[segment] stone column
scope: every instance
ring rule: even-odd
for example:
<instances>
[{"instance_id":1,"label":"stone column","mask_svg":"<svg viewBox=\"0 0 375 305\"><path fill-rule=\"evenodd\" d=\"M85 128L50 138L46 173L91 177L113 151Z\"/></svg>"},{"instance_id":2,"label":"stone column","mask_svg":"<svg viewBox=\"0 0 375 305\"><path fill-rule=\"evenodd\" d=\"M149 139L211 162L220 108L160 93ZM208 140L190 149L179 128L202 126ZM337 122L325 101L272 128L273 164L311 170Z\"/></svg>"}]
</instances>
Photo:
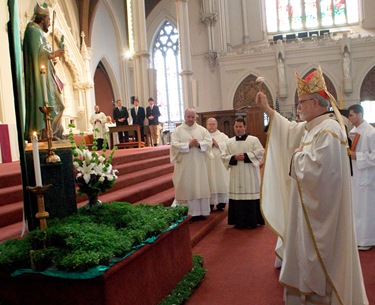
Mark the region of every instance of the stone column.
<instances>
[{"instance_id":1,"label":"stone column","mask_svg":"<svg viewBox=\"0 0 375 305\"><path fill-rule=\"evenodd\" d=\"M248 44L250 41L248 26L247 15L247 5L246 0L242 0L242 8L243 26L243 42L244 44Z\"/></svg>"},{"instance_id":2,"label":"stone column","mask_svg":"<svg viewBox=\"0 0 375 305\"><path fill-rule=\"evenodd\" d=\"M92 96L94 88L93 77L91 74L90 64L92 52L92 48L87 47L85 41L85 36L84 32L81 32L82 42L81 49L81 53L84 63L83 80L74 84L74 88L79 91L79 101L77 121L77 128L82 131L91 130L90 117L89 115L92 111L92 106L90 102L93 100ZM85 121L82 119L85 118Z\"/></svg>"},{"instance_id":3,"label":"stone column","mask_svg":"<svg viewBox=\"0 0 375 305\"><path fill-rule=\"evenodd\" d=\"M218 14L215 9L214 5L213 0L203 0L202 5L201 17L201 21L205 24L207 28L208 40L208 51L206 54L211 72L214 72L216 64L217 57L217 53L215 49L214 32L214 27L216 23Z\"/></svg>"},{"instance_id":4,"label":"stone column","mask_svg":"<svg viewBox=\"0 0 375 305\"><path fill-rule=\"evenodd\" d=\"M192 74L193 76L192 65L191 53L190 40L189 23L188 14L188 0L176 0L177 20L178 29L179 33L179 39L181 58L181 63L182 69L180 74L181 76L182 84L183 100L184 108L189 108L193 107L192 88Z\"/></svg>"},{"instance_id":5,"label":"stone column","mask_svg":"<svg viewBox=\"0 0 375 305\"><path fill-rule=\"evenodd\" d=\"M150 94L149 91L148 68L148 62L150 54L149 54L147 46L147 38L145 8L144 1L132 0L131 2L132 22L132 26L134 37L134 57L133 55L135 81L134 82L135 92L134 92L140 101L141 105L147 105L147 100Z\"/></svg>"}]
</instances>

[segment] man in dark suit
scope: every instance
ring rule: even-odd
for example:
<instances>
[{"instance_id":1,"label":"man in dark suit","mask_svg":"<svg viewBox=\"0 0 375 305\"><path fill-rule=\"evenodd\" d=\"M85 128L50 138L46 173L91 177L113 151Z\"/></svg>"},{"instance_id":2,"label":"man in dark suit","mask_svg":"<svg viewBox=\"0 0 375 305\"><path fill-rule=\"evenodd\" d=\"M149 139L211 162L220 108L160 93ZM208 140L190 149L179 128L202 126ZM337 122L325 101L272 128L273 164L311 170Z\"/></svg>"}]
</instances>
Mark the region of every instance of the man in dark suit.
<instances>
[{"instance_id":1,"label":"man in dark suit","mask_svg":"<svg viewBox=\"0 0 375 305\"><path fill-rule=\"evenodd\" d=\"M149 105L146 109L146 116L149 122L149 126L153 144L155 146L157 146L159 138L159 124L158 117L161 115L158 106L154 105L154 99L151 97L148 99Z\"/></svg>"},{"instance_id":2,"label":"man in dark suit","mask_svg":"<svg viewBox=\"0 0 375 305\"><path fill-rule=\"evenodd\" d=\"M127 108L122 106L122 104L121 100L117 100L116 102L117 106L114 110L113 113L113 118L115 119L116 125L116 126L127 125L128 125L128 118L129 116ZM119 133L118 131L119 141L120 143L127 142L129 142L129 136L127 130L126 132L120 131Z\"/></svg>"},{"instance_id":3,"label":"man in dark suit","mask_svg":"<svg viewBox=\"0 0 375 305\"><path fill-rule=\"evenodd\" d=\"M141 136L141 141L144 141L144 124L145 114L145 110L143 107L139 106L139 101L136 97L136 99L134 99L134 108L131 109L131 116L133 121L133 125L137 125L136 124L140 126ZM138 135L136 135L136 140L138 140Z\"/></svg>"}]
</instances>

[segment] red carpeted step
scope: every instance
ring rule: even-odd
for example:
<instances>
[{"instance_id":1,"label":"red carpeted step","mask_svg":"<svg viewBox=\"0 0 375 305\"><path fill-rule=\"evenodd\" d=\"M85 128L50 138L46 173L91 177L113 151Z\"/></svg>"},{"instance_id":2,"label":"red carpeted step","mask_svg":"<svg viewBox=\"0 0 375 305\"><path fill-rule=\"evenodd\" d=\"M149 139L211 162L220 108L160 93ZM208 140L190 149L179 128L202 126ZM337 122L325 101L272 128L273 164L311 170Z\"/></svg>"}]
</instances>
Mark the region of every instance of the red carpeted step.
<instances>
[{"instance_id":1,"label":"red carpeted step","mask_svg":"<svg viewBox=\"0 0 375 305\"><path fill-rule=\"evenodd\" d=\"M11 186L3 187L0 188L0 198L1 198L0 202L0 206L3 206L12 203L20 201L23 201L23 197L22 186L21 184Z\"/></svg>"},{"instance_id":2,"label":"red carpeted step","mask_svg":"<svg viewBox=\"0 0 375 305\"><path fill-rule=\"evenodd\" d=\"M146 203L160 203L164 205L170 205L174 197L174 193L172 179L174 165L170 163L169 156L169 145L154 147L148 147L137 149L124 149L115 152L112 162L114 168L118 170L119 179L107 193L102 193L99 198L102 202L124 201L133 203L142 201ZM19 162L4 164L0 164L0 236L10 236L14 233L6 233L15 223L19 223L22 219L23 215L23 204L20 167ZM77 198L77 205L81 206L86 204L88 200L86 194ZM6 238L0 237L0 242Z\"/></svg>"},{"instance_id":3,"label":"red carpeted step","mask_svg":"<svg viewBox=\"0 0 375 305\"><path fill-rule=\"evenodd\" d=\"M146 147L138 149L139 148L132 149L120 150L115 152L113 161L113 165L126 163L135 162L142 160L154 158L161 156L169 155L169 151L170 147L167 145L163 145L165 146L150 147Z\"/></svg>"},{"instance_id":4,"label":"red carpeted step","mask_svg":"<svg viewBox=\"0 0 375 305\"><path fill-rule=\"evenodd\" d=\"M10 163L0 163L0 187L2 188L21 184L21 172L20 163L18 162L14 162Z\"/></svg>"},{"instance_id":5,"label":"red carpeted step","mask_svg":"<svg viewBox=\"0 0 375 305\"><path fill-rule=\"evenodd\" d=\"M17 202L5 205L0 207L0 228L10 225L17 222L22 221L23 211L23 202L21 201L22 202Z\"/></svg>"},{"instance_id":6,"label":"red carpeted step","mask_svg":"<svg viewBox=\"0 0 375 305\"><path fill-rule=\"evenodd\" d=\"M17 222L5 227L1 228L0 233L0 243L8 239L13 238L22 238L22 234L23 222L21 221L22 222ZM26 226L26 230L25 234L27 234L27 224Z\"/></svg>"},{"instance_id":7,"label":"red carpeted step","mask_svg":"<svg viewBox=\"0 0 375 305\"><path fill-rule=\"evenodd\" d=\"M214 210L205 220L201 220L192 222L189 227L190 228L191 244L193 248L200 241L219 224L222 220L226 218L228 214L226 210L222 211L218 211Z\"/></svg>"},{"instance_id":8,"label":"red carpeted step","mask_svg":"<svg viewBox=\"0 0 375 305\"><path fill-rule=\"evenodd\" d=\"M171 188L164 191L150 197L142 199L135 204L139 204L143 203L148 204L161 204L165 206L171 206L172 202L173 203L175 195L175 191L174 188Z\"/></svg>"},{"instance_id":9,"label":"red carpeted step","mask_svg":"<svg viewBox=\"0 0 375 305\"><path fill-rule=\"evenodd\" d=\"M116 192L104 193L99 196L99 199L104 202L123 201L131 203L137 202L145 198L152 196L172 187L173 187L172 178L172 172L163 176L154 178L146 181L141 181L138 183L122 189Z\"/></svg>"},{"instance_id":10,"label":"red carpeted step","mask_svg":"<svg viewBox=\"0 0 375 305\"><path fill-rule=\"evenodd\" d=\"M165 164L170 164L169 157L169 155L165 155L159 157L151 158L134 162L130 162L119 164L113 165L114 169L118 170L120 175L127 174L146 169Z\"/></svg>"}]
</instances>

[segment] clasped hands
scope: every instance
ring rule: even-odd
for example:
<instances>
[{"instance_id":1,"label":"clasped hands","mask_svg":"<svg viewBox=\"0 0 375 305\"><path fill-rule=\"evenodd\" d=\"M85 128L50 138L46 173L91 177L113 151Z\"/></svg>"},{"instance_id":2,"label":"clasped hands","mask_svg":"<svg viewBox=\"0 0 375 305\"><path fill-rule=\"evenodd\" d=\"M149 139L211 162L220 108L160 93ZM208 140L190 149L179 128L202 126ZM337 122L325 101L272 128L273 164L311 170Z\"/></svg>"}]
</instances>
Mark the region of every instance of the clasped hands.
<instances>
[{"instance_id":1,"label":"clasped hands","mask_svg":"<svg viewBox=\"0 0 375 305\"><path fill-rule=\"evenodd\" d=\"M245 154L243 153L239 153L234 155L236 161L244 161L245 159Z\"/></svg>"},{"instance_id":2,"label":"clasped hands","mask_svg":"<svg viewBox=\"0 0 375 305\"><path fill-rule=\"evenodd\" d=\"M190 140L189 143L189 148L193 147L197 147L199 148L200 146L199 141L196 139L194 138Z\"/></svg>"}]
</instances>

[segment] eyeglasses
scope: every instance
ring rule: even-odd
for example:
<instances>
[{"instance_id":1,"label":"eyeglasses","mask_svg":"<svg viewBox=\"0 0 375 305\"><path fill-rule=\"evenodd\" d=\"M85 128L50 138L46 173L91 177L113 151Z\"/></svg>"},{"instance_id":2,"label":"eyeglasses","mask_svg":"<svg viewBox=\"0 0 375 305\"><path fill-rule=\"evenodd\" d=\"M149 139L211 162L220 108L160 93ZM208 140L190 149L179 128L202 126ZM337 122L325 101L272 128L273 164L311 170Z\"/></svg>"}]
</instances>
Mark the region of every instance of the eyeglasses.
<instances>
[{"instance_id":1,"label":"eyeglasses","mask_svg":"<svg viewBox=\"0 0 375 305\"><path fill-rule=\"evenodd\" d=\"M297 102L297 106L301 105L302 103L307 101L314 100L314 98L308 98L310 99L300 100Z\"/></svg>"}]
</instances>

